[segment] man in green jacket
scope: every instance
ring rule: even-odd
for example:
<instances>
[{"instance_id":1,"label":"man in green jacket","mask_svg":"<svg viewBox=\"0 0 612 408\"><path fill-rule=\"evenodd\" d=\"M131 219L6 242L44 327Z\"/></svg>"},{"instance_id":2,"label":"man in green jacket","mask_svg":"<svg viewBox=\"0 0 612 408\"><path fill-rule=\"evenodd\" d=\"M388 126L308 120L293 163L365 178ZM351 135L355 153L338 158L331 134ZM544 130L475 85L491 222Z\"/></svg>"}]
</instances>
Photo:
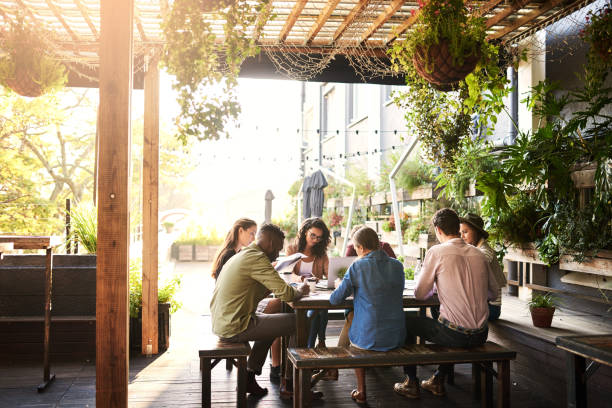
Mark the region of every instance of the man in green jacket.
<instances>
[{"instance_id":1,"label":"man in green jacket","mask_svg":"<svg viewBox=\"0 0 612 408\"><path fill-rule=\"evenodd\" d=\"M258 303L271 292L277 297L286 302L294 301L309 293L308 284L303 284L296 290L285 282L271 264L278 257L279 251L283 248L284 234L276 225L264 224L259 230L256 241L231 258L224 266L217 282L210 305L213 332L224 341L233 342L255 341L247 361L247 392L257 397L267 394L267 389L259 387L254 376L259 375L272 342L278 337L292 335L295 331L295 319L293 313L264 314L256 313Z\"/></svg>"}]
</instances>

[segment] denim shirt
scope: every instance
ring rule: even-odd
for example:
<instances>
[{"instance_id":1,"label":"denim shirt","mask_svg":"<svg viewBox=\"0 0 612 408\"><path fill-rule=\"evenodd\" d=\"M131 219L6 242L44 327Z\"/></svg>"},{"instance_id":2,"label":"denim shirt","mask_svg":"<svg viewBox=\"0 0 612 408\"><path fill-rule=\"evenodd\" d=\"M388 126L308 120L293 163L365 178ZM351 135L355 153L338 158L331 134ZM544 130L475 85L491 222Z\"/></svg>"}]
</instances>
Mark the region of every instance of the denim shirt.
<instances>
[{"instance_id":1,"label":"denim shirt","mask_svg":"<svg viewBox=\"0 0 612 408\"><path fill-rule=\"evenodd\" d=\"M395 259L391 258L382 250L376 250L353 262L347 271L339 287L331 294L330 303L334 305L339 304L354 293L354 317L349 333L350 342L360 348L381 351L386 351L402 346L405 340L405 319L403 309L403 292L405 280L402 263Z\"/></svg>"}]
</instances>

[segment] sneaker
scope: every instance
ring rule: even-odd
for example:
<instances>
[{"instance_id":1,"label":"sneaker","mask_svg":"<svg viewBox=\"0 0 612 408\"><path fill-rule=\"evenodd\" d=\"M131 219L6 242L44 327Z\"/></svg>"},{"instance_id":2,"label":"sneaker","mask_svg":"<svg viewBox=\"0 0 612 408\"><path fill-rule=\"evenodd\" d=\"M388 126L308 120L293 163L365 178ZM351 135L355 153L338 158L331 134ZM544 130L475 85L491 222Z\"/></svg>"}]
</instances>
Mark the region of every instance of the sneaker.
<instances>
[{"instance_id":1,"label":"sneaker","mask_svg":"<svg viewBox=\"0 0 612 408\"><path fill-rule=\"evenodd\" d=\"M444 377L434 375L427 380L423 380L420 385L424 389L428 391L437 396L444 396L445 394L444 381Z\"/></svg>"},{"instance_id":2,"label":"sneaker","mask_svg":"<svg viewBox=\"0 0 612 408\"><path fill-rule=\"evenodd\" d=\"M270 365L270 375L269 373L270 380L275 381L281 380L280 379L280 365L275 367L275 366Z\"/></svg>"},{"instance_id":3,"label":"sneaker","mask_svg":"<svg viewBox=\"0 0 612 408\"><path fill-rule=\"evenodd\" d=\"M259 386L255 378L255 373L251 371L247 371L247 384L246 389L247 393L257 398L265 396L268 392L267 388L263 388Z\"/></svg>"},{"instance_id":4,"label":"sneaker","mask_svg":"<svg viewBox=\"0 0 612 408\"><path fill-rule=\"evenodd\" d=\"M407 398L416 399L420 398L419 382L418 379L411 380L407 376L404 382L399 383L395 383L394 387L394 391L399 394Z\"/></svg>"}]
</instances>

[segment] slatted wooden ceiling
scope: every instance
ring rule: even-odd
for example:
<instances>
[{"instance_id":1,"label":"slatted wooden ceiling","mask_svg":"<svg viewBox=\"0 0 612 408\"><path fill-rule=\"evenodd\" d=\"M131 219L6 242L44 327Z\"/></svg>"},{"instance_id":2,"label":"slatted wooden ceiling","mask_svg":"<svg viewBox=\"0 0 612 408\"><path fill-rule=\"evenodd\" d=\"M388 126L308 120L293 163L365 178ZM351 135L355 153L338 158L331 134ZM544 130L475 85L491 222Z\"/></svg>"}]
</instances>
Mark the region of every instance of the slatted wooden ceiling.
<instances>
[{"instance_id":1,"label":"slatted wooden ceiling","mask_svg":"<svg viewBox=\"0 0 612 408\"><path fill-rule=\"evenodd\" d=\"M399 0L302 0L272 1L271 8L275 18L265 24L262 31L251 33L262 47L279 48L285 52L304 52L310 49L319 50L323 47L335 48L346 45L385 49L395 40L410 34L410 28L416 17L410 13L418 10L418 2ZM3 24L14 19L17 13L23 13L37 24L43 25L55 32L66 50L74 51L75 59L90 58L93 63L97 58L97 44L99 39L100 11L99 0L0 0L0 14ZM521 34L543 26L594 0L547 0L541 1L519 0L489 0L471 2L472 6L487 19L490 39L510 40ZM136 50L163 44L161 28L162 17L169 7L167 0L135 0L135 12L134 37ZM220 22L213 24L222 36L222 26Z\"/></svg>"}]
</instances>

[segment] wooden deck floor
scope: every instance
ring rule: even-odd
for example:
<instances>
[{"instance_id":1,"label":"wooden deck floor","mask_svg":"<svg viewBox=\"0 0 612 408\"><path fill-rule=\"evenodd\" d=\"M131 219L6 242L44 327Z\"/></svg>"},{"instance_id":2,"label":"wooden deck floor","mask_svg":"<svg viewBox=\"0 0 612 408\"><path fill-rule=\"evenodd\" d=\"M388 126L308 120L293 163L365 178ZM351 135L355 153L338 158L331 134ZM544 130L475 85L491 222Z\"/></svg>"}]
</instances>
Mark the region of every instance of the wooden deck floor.
<instances>
[{"instance_id":1,"label":"wooden deck floor","mask_svg":"<svg viewBox=\"0 0 612 408\"><path fill-rule=\"evenodd\" d=\"M208 305L212 289L206 265L194 264L177 264L177 272L183 274L183 284L181 294L184 307L172 317L171 345L168 351L156 357L133 356L130 361L129 407L200 407L200 377L197 350L198 339L211 333ZM45 393L39 394L35 390L42 377L42 365L30 363L9 364L0 362L0 408L27 407L95 407L95 364L91 361L76 361L71 362L55 362L51 368L58 378ZM469 364L456 367L456 385L447 387L448 395L442 399L424 392L420 400L408 400L393 393L392 385L403 377L401 368L375 369L368 372L368 398L370 407L390 407L399 406L422 407L477 407L481 405L471 397L471 370ZM339 382L324 382L316 387L324 393L324 400L313 403L313 407L356 407L348 395L355 386L355 377L351 370L340 371ZM212 397L214 407L235 407L235 370L228 373L222 363L213 370ZM530 408L548 408L555 405L539 396L537 384L517 382L513 380L512 395L512 406ZM281 401L278 397L278 384L269 383L267 365L259 383L269 389L269 395L259 400L249 400L249 407L290 407L291 403ZM328 329L328 345L335 345L341 325L341 321L330 321ZM418 372L422 379L433 373L434 367L420 367Z\"/></svg>"}]
</instances>

